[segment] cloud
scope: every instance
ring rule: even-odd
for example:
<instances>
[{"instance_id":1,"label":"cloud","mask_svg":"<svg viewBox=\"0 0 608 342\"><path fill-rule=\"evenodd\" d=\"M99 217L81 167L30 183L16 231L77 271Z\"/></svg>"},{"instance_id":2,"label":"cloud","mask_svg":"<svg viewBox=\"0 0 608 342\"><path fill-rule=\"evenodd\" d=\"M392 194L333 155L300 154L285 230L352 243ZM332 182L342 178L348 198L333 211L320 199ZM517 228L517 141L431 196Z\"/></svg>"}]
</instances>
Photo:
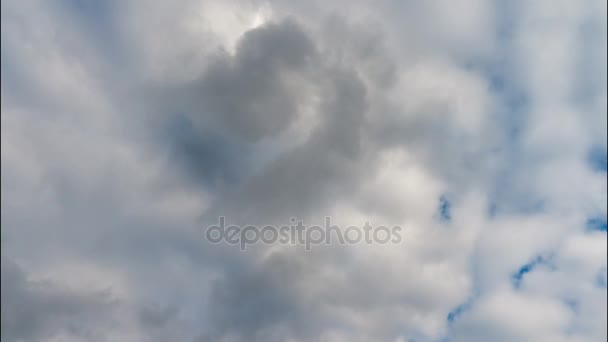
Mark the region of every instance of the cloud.
<instances>
[{"instance_id":1,"label":"cloud","mask_svg":"<svg viewBox=\"0 0 608 342\"><path fill-rule=\"evenodd\" d=\"M26 1L2 1L2 341L84 340L159 341L601 341L606 340L606 9L603 1L465 2L432 1L427 3L343 1L113 1L102 3ZM204 228L222 216L239 225L289 224L291 216L318 225L329 215L336 226L372 224L403 227L403 244L322 245L306 252L302 246L255 244L243 252L231 245L205 242Z\"/></svg>"},{"instance_id":2,"label":"cloud","mask_svg":"<svg viewBox=\"0 0 608 342\"><path fill-rule=\"evenodd\" d=\"M64 288L48 281L30 281L16 263L6 257L2 257L2 339L7 341L20 340L43 340L65 334L81 338L94 337L103 334L103 329L108 329L111 323L111 315L116 305L106 293L78 293L68 288Z\"/></svg>"}]
</instances>

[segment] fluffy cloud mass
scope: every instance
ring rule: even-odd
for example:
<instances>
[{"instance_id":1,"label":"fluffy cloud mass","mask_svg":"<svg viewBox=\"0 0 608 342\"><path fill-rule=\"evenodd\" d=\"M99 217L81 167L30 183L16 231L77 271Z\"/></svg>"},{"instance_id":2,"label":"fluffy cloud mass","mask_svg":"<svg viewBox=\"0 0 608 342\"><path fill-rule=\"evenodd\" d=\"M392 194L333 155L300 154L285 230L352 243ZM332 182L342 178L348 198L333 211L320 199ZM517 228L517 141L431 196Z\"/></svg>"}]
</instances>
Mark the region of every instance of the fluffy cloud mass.
<instances>
[{"instance_id":1,"label":"fluffy cloud mass","mask_svg":"<svg viewBox=\"0 0 608 342\"><path fill-rule=\"evenodd\" d=\"M607 337L607 120L607 22L605 0L514 1L303 1L211 0L145 1L5 0L1 4L2 341L292 341L418 341L606 341ZM402 244L325 244L308 251L295 245L254 244L244 252L230 245L207 242L204 229L221 215L238 224L282 224L294 217L315 224L329 216L340 229L366 223L403 227Z\"/></svg>"}]
</instances>

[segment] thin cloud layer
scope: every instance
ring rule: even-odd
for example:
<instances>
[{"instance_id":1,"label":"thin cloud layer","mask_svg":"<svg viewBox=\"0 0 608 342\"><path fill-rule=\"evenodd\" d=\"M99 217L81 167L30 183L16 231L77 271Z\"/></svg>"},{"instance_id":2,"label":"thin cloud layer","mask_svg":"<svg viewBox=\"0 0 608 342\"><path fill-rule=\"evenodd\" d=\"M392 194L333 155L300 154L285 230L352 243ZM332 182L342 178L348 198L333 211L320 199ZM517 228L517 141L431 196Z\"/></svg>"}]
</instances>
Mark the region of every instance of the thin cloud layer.
<instances>
[{"instance_id":1,"label":"thin cloud layer","mask_svg":"<svg viewBox=\"0 0 608 342\"><path fill-rule=\"evenodd\" d=\"M463 1L396 2L332 1L98 1L2 1L2 116L2 341L406 341L603 341L607 340L606 129L606 3L601 1ZM238 225L289 224L291 217L321 226L328 215L339 229L370 223L404 228L402 244L317 244L308 252L301 246L258 243L241 252L238 247L205 241L205 229L221 216Z\"/></svg>"}]
</instances>

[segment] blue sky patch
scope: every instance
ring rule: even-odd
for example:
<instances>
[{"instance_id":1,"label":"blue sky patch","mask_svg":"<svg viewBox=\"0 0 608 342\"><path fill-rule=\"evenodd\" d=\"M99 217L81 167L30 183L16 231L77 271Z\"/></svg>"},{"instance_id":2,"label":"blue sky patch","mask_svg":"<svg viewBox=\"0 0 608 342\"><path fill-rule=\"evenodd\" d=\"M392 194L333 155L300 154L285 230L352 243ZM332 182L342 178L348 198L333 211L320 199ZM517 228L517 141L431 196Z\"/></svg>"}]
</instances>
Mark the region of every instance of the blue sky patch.
<instances>
[{"instance_id":1,"label":"blue sky patch","mask_svg":"<svg viewBox=\"0 0 608 342\"><path fill-rule=\"evenodd\" d=\"M459 317L471 308L472 304L472 299L470 299L465 302L459 305L452 310L448 313L447 318L448 323L452 323Z\"/></svg>"},{"instance_id":2,"label":"blue sky patch","mask_svg":"<svg viewBox=\"0 0 608 342\"><path fill-rule=\"evenodd\" d=\"M439 200L439 209L438 207L440 220L444 222L449 222L451 219L451 204L450 202L445 195L442 195Z\"/></svg>"},{"instance_id":3,"label":"blue sky patch","mask_svg":"<svg viewBox=\"0 0 608 342\"><path fill-rule=\"evenodd\" d=\"M606 149L599 147L593 147L589 152L588 157L588 161L591 167L594 171L601 172L608 172L608 152Z\"/></svg>"},{"instance_id":4,"label":"blue sky patch","mask_svg":"<svg viewBox=\"0 0 608 342\"><path fill-rule=\"evenodd\" d=\"M522 282L525 275L533 271L538 265L544 264L548 261L543 257L538 255L536 258L520 267L517 272L513 274L512 279L513 286L516 288L520 287Z\"/></svg>"},{"instance_id":5,"label":"blue sky patch","mask_svg":"<svg viewBox=\"0 0 608 342\"><path fill-rule=\"evenodd\" d=\"M608 288L608 272L606 268L602 268L598 273L596 279L597 286L601 288Z\"/></svg>"},{"instance_id":6,"label":"blue sky patch","mask_svg":"<svg viewBox=\"0 0 608 342\"><path fill-rule=\"evenodd\" d=\"M466 303L458 306L454 309L448 313L447 319L450 323L456 320L456 318L462 314L468 307L466 304Z\"/></svg>"},{"instance_id":7,"label":"blue sky patch","mask_svg":"<svg viewBox=\"0 0 608 342\"><path fill-rule=\"evenodd\" d=\"M594 217L587 220L586 225L587 230L594 231L600 231L607 232L608 225L607 218L605 217Z\"/></svg>"}]
</instances>

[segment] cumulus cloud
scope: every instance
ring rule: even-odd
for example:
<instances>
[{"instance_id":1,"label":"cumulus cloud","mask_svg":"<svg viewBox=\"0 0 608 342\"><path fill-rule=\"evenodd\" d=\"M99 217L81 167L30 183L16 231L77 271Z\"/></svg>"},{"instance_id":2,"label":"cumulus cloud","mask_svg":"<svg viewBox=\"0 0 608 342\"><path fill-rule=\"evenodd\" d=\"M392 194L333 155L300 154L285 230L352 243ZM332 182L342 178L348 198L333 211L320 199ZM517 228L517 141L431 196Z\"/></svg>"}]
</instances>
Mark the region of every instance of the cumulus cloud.
<instances>
[{"instance_id":1,"label":"cumulus cloud","mask_svg":"<svg viewBox=\"0 0 608 342\"><path fill-rule=\"evenodd\" d=\"M606 341L607 198L606 163L606 3L602 1L437 1L424 2L306 1L55 1L2 1L2 116L2 341L371 341ZM205 228L221 216L239 225L289 224L291 218L321 225L328 215L338 229L366 223L403 227L402 244L320 244L309 251L294 245L254 244L244 252L228 244L214 244L205 240Z\"/></svg>"}]
</instances>

